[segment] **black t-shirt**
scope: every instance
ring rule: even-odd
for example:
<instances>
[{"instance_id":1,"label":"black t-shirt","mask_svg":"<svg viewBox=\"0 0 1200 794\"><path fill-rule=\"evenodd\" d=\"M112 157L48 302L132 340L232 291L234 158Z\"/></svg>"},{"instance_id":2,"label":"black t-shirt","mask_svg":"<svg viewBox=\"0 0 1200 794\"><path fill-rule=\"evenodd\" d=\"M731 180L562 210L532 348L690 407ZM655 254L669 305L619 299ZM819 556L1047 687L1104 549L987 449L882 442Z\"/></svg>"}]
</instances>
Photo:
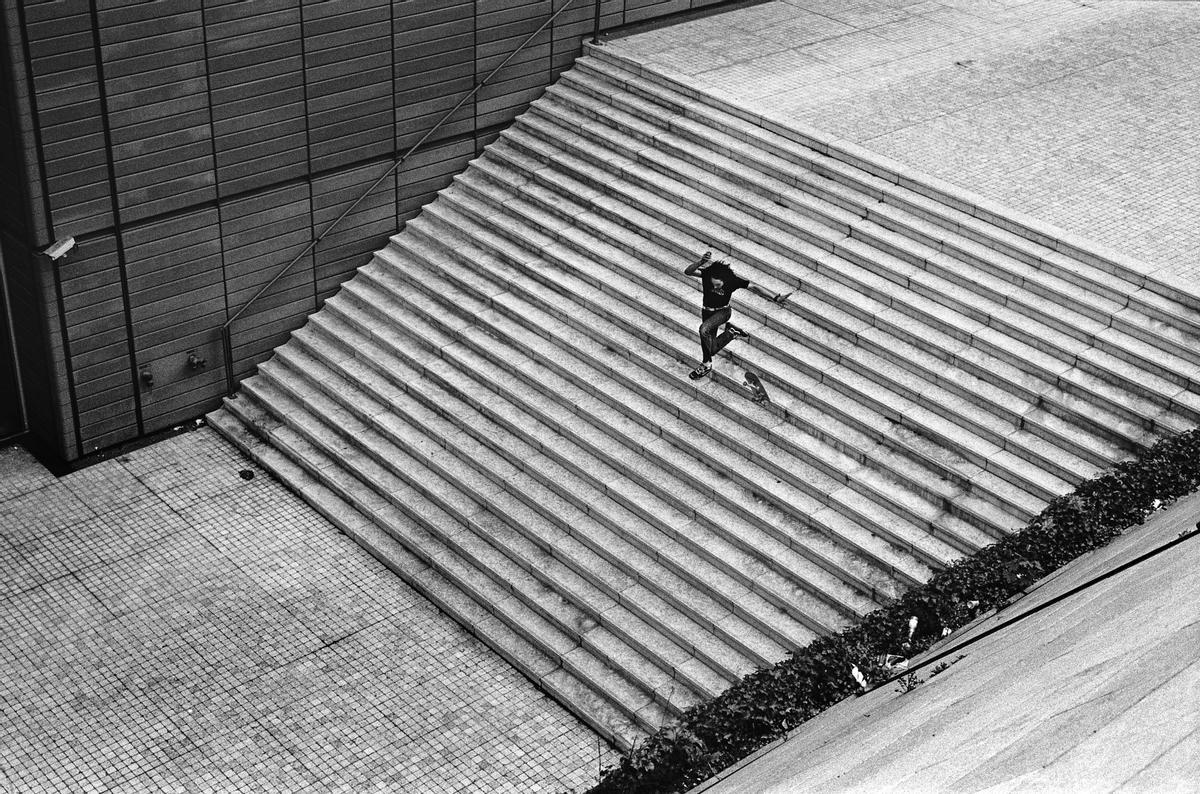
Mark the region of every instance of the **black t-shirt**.
<instances>
[{"instance_id":1,"label":"black t-shirt","mask_svg":"<svg viewBox=\"0 0 1200 794\"><path fill-rule=\"evenodd\" d=\"M712 309L722 308L728 305L732 294L735 290L748 287L751 282L736 275L729 266L722 265L712 265L701 271L703 286L703 304L705 308Z\"/></svg>"}]
</instances>

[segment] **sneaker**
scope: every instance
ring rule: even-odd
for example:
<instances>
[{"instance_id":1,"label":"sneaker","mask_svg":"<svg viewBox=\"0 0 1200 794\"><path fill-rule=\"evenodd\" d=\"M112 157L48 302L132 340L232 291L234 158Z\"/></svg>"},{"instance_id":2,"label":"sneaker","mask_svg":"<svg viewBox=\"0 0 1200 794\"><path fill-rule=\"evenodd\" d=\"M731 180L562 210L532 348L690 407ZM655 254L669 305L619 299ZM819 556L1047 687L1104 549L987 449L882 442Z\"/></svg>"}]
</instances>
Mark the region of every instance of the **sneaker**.
<instances>
[{"instance_id":1,"label":"sneaker","mask_svg":"<svg viewBox=\"0 0 1200 794\"><path fill-rule=\"evenodd\" d=\"M712 366L708 363L703 363L689 373L689 377L693 380L699 380L712 372Z\"/></svg>"},{"instance_id":2,"label":"sneaker","mask_svg":"<svg viewBox=\"0 0 1200 794\"><path fill-rule=\"evenodd\" d=\"M749 338L750 335L746 332L733 324L727 323L725 327L726 331L732 334L734 339L744 339Z\"/></svg>"}]
</instances>

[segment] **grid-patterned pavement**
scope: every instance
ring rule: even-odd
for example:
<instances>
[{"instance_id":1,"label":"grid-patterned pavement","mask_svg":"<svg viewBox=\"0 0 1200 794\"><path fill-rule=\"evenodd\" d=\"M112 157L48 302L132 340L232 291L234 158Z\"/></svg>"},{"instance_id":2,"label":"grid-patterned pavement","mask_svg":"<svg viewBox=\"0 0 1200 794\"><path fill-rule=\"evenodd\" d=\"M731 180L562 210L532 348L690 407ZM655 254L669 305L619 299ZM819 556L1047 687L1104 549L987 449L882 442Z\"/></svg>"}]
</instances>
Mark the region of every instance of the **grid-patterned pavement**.
<instances>
[{"instance_id":1,"label":"grid-patterned pavement","mask_svg":"<svg viewBox=\"0 0 1200 794\"><path fill-rule=\"evenodd\" d=\"M201 428L56 480L18 447L0 451L0 792L141 792L569 791L586 789L613 757L593 733L274 480L209 430Z\"/></svg>"},{"instance_id":2,"label":"grid-patterned pavement","mask_svg":"<svg viewBox=\"0 0 1200 794\"><path fill-rule=\"evenodd\" d=\"M1193 290L1200 286L1200 100L1200 2L1127 0L775 0L617 39L607 45L658 70L786 125L817 128L1146 263L1156 276Z\"/></svg>"}]
</instances>

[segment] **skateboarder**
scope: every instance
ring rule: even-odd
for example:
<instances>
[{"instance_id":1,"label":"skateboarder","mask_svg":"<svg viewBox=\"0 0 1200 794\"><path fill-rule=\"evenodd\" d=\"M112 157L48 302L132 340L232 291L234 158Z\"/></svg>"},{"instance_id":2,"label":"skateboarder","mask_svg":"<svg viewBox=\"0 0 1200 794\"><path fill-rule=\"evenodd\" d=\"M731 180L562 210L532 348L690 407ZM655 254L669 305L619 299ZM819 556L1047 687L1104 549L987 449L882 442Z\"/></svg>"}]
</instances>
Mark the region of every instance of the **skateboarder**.
<instances>
[{"instance_id":1,"label":"skateboarder","mask_svg":"<svg viewBox=\"0 0 1200 794\"><path fill-rule=\"evenodd\" d=\"M706 251L701 258L683 271L686 275L701 278L703 283L702 323L699 328L700 343L702 350L702 363L688 374L691 379L696 380L712 373L712 358L732 340L749 336L746 332L729 322L733 313L729 305L732 293L738 289L746 288L766 299L780 304L787 300L787 294L773 294L761 286L735 274L728 262L722 260L712 261L712 251ZM718 335L718 329L725 324L725 330Z\"/></svg>"}]
</instances>

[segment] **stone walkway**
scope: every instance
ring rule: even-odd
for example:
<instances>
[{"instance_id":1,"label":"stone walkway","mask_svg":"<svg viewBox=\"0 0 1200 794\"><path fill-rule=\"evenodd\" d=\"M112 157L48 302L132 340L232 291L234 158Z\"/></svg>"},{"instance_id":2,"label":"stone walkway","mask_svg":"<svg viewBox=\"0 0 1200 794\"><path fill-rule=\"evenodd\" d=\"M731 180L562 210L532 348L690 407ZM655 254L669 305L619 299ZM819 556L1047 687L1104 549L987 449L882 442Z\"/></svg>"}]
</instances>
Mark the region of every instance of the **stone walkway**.
<instances>
[{"instance_id":1,"label":"stone walkway","mask_svg":"<svg viewBox=\"0 0 1200 794\"><path fill-rule=\"evenodd\" d=\"M1015 616L1032 614L948 656L949 667L934 676L932 666L914 672L919 684L905 692L898 682L846 700L796 730L786 740L702 791L708 794L787 792L986 792L1022 794L1029 792L1195 792L1200 786L1200 538L1192 536L1150 560L1116 574L1033 614L1032 609L1193 530L1200 515L1200 494L1193 494L1108 545L1061 568L1015 604L949 638L947 651Z\"/></svg>"},{"instance_id":2,"label":"stone walkway","mask_svg":"<svg viewBox=\"0 0 1200 794\"><path fill-rule=\"evenodd\" d=\"M273 792L563 792L588 788L613 756L589 730L314 512L209 430L201 428L56 480L18 447L0 452L0 792L268 791Z\"/></svg>"},{"instance_id":3,"label":"stone walkway","mask_svg":"<svg viewBox=\"0 0 1200 794\"><path fill-rule=\"evenodd\" d=\"M1200 3L1178 0L776 0L614 40L606 45L670 75L787 125L816 127L1149 264L1156 276L1193 290L1200 286L1200 31Z\"/></svg>"}]
</instances>

